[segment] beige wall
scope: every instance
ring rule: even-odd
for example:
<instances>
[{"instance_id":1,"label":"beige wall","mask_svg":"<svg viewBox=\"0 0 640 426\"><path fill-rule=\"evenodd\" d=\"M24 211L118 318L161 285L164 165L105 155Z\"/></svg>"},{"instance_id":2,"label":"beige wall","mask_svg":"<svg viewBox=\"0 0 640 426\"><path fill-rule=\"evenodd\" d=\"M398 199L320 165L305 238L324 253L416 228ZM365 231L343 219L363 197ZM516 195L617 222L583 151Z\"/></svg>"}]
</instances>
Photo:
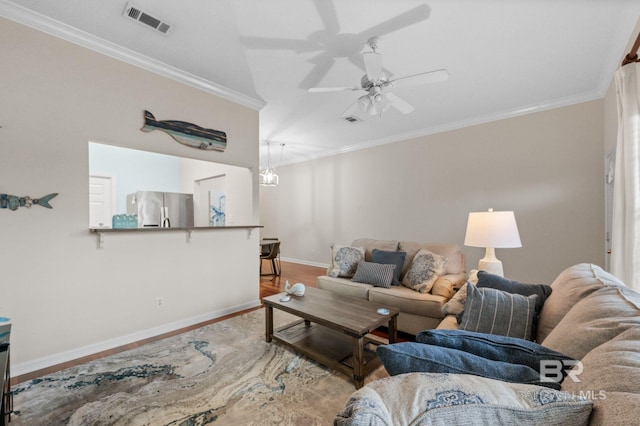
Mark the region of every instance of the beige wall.
<instances>
[{"instance_id":1,"label":"beige wall","mask_svg":"<svg viewBox=\"0 0 640 426\"><path fill-rule=\"evenodd\" d=\"M579 262L603 263L604 214L603 203L603 100L598 100L443 133L385 145L279 168L280 186L276 188L261 188L261 217L264 235L278 235L282 240L282 256L312 263L327 264L330 258L329 245L333 242L348 243L358 237L463 243L468 212L489 209L515 211L523 246L517 249L497 249L497 256L503 261L506 276L526 281L549 282L566 267ZM474 268L484 253L483 249L465 247L469 269Z\"/></svg>"},{"instance_id":2,"label":"beige wall","mask_svg":"<svg viewBox=\"0 0 640 426\"><path fill-rule=\"evenodd\" d=\"M258 169L258 112L0 18L0 56L2 60L0 82L0 192L38 197L55 191L61 194L52 201L53 210L40 207L0 210L0 313L13 317L12 350L12 371L15 375L250 306L258 304L258 232L235 230L196 232L189 245L184 232L106 235L105 250L97 250L97 238L88 231L88 141L99 142ZM195 150L177 143L163 132L141 133L143 109L151 110L158 119L178 119L226 131L230 141L225 153ZM252 221L258 222L257 178L254 174ZM166 306L156 309L155 299L163 296Z\"/></svg>"}]
</instances>

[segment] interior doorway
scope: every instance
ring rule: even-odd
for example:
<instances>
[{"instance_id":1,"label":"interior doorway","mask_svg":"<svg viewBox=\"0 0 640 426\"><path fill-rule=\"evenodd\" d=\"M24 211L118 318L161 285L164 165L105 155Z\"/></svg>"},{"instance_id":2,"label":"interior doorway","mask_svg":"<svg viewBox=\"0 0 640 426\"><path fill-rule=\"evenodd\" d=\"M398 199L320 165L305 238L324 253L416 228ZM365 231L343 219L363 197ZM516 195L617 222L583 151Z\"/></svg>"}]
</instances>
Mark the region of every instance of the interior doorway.
<instances>
[{"instance_id":1,"label":"interior doorway","mask_svg":"<svg viewBox=\"0 0 640 426\"><path fill-rule=\"evenodd\" d=\"M97 175L90 175L89 181L90 228L112 228L112 217L115 212L115 186L113 176Z\"/></svg>"}]
</instances>

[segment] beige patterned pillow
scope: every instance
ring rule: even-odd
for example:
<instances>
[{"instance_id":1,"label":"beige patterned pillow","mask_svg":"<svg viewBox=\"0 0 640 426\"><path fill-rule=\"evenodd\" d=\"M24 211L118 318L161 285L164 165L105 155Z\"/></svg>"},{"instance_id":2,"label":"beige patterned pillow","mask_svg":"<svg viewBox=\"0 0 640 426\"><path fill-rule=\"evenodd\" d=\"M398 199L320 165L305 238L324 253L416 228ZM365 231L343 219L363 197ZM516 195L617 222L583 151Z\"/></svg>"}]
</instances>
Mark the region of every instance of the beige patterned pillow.
<instances>
[{"instance_id":1,"label":"beige patterned pillow","mask_svg":"<svg viewBox=\"0 0 640 426\"><path fill-rule=\"evenodd\" d=\"M402 280L402 284L407 287L421 293L427 293L431 288L440 275L444 274L447 258L436 254L426 249L420 249L413 259L411 266Z\"/></svg>"},{"instance_id":2,"label":"beige patterned pillow","mask_svg":"<svg viewBox=\"0 0 640 426\"><path fill-rule=\"evenodd\" d=\"M334 245L332 248L332 267L328 274L330 277L342 277L349 278L353 277L357 269L359 262L363 261L365 252L363 247L353 247L338 245Z\"/></svg>"}]
</instances>

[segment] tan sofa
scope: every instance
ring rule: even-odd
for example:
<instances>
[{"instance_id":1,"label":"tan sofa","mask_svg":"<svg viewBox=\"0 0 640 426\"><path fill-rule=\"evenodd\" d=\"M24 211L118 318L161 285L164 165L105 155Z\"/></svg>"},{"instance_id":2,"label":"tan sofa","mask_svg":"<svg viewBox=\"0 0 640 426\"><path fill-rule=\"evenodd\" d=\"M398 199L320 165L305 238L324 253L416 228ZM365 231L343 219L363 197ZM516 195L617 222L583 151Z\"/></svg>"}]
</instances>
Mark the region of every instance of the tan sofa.
<instances>
[{"instance_id":1,"label":"tan sofa","mask_svg":"<svg viewBox=\"0 0 640 426\"><path fill-rule=\"evenodd\" d=\"M570 375L563 380L559 394L539 385L512 383L467 374L407 373L374 381L353 394L336 418L335 424L343 426L368 425L431 424L559 424L619 425L639 424L640 415L640 293L632 290L615 277L595 265L585 263L573 266L562 272L551 285L552 292L545 302L539 318L536 339L544 347L560 352L581 362L572 368L575 378ZM465 392L465 397L476 404L443 404L435 410L428 406L434 391L443 392ZM448 316L440 328L454 329L458 326L454 316ZM588 408L579 415L570 410L584 407L587 402ZM529 400L533 400L529 407L523 405ZM557 408L546 408L558 402ZM544 394L544 399L532 398ZM516 404L524 406L514 410ZM551 415L546 419L543 412ZM486 416L493 416L484 422Z\"/></svg>"},{"instance_id":2,"label":"tan sofa","mask_svg":"<svg viewBox=\"0 0 640 426\"><path fill-rule=\"evenodd\" d=\"M426 249L434 253L447 257L445 274L439 277L430 292L423 294L403 286L392 286L388 288L375 287L372 285L354 282L347 278L335 278L327 275L318 277L317 282L318 288L349 296L368 300L382 304L398 307L401 312L398 317L398 330L415 335L422 330L436 328L443 318L442 307L465 281L465 256L458 244L438 243L423 243L408 241L365 239L355 239L350 246L355 247L363 247L365 252L365 261L371 261L372 251L376 249L386 251L405 251L406 255L401 277L409 270L413 258L420 249ZM328 273L334 266L330 265Z\"/></svg>"}]
</instances>

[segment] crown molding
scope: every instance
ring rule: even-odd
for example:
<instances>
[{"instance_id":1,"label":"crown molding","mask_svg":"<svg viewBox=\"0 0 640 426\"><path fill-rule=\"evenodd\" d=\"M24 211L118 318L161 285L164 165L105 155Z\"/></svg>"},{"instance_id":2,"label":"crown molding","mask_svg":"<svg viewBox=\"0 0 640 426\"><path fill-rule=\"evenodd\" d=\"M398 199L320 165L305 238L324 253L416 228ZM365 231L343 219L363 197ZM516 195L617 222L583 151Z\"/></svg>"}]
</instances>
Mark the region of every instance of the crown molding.
<instances>
[{"instance_id":1,"label":"crown molding","mask_svg":"<svg viewBox=\"0 0 640 426\"><path fill-rule=\"evenodd\" d=\"M282 166L304 162L331 156L338 155L383 145L411 140L426 136L460 129L525 115L568 106L600 99L603 97L600 90L595 90L591 92L567 97L543 103L534 104L518 108L475 117L465 120L448 123L442 125L426 128L360 143L348 145L318 153L310 154L303 158L293 159L287 162L283 162Z\"/></svg>"},{"instance_id":2,"label":"crown molding","mask_svg":"<svg viewBox=\"0 0 640 426\"><path fill-rule=\"evenodd\" d=\"M0 16L70 42L154 73L192 87L234 102L255 110L261 110L266 104L264 100L255 98L225 87L146 56L73 27L5 0L0 0Z\"/></svg>"}]
</instances>

